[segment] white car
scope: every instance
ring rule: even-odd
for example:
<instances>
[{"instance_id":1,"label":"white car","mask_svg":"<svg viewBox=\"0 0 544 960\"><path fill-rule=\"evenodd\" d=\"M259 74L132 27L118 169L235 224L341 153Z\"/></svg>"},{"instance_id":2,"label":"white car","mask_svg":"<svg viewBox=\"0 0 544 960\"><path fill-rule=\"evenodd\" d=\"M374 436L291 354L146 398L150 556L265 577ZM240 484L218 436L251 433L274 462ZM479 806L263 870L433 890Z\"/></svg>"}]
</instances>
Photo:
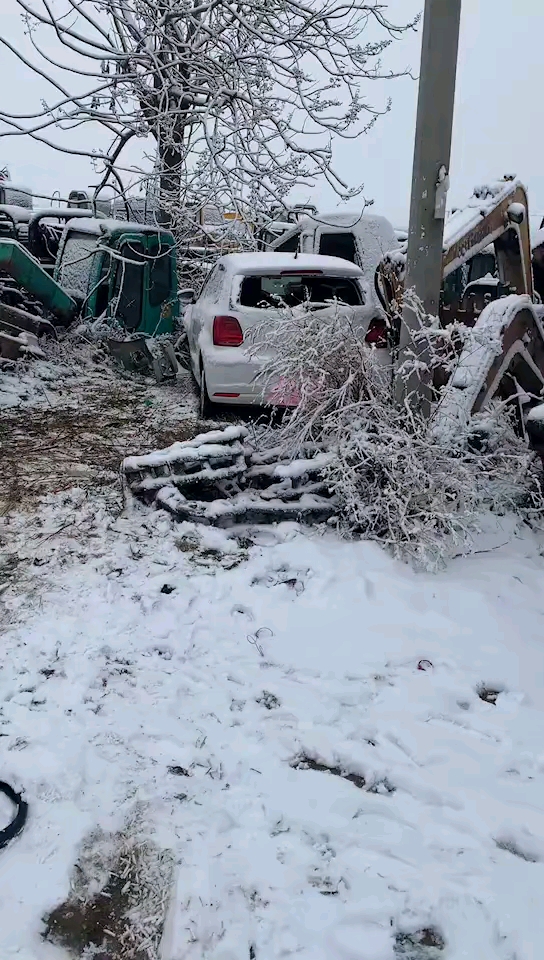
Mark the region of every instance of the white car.
<instances>
[{"instance_id":1,"label":"white car","mask_svg":"<svg viewBox=\"0 0 544 960\"><path fill-rule=\"evenodd\" d=\"M270 395L266 396L260 374L263 360L250 355L244 344L244 339L250 327L277 314L280 302L293 307L304 302L326 303L335 300L347 305L354 311L354 321L361 326L361 338L377 346L386 346L385 314L373 316L377 312L368 308L369 294L360 268L353 263L334 257L266 252L247 254L233 254L221 257L209 275L197 299L187 305L184 320L193 373L200 389L202 417L210 415L215 404L261 405L271 401Z\"/></svg>"}]
</instances>

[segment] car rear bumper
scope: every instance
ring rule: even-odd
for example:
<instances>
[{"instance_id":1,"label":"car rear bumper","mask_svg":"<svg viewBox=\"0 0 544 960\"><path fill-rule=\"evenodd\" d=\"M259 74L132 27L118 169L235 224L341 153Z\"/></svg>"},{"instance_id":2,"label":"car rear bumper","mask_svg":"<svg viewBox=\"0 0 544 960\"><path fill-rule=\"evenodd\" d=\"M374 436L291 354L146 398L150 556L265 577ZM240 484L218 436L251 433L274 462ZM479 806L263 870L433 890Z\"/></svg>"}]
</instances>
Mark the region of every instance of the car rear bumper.
<instances>
[{"instance_id":1,"label":"car rear bumper","mask_svg":"<svg viewBox=\"0 0 544 960\"><path fill-rule=\"evenodd\" d=\"M202 357L209 399L213 403L229 405L244 405L255 406L270 405L280 407L296 407L298 402L297 392L288 383L270 380L262 375L264 360L243 359L238 348L218 348L212 347L202 351ZM390 349L380 349L375 352L379 367L383 365L384 371L390 371L392 359Z\"/></svg>"},{"instance_id":2,"label":"car rear bumper","mask_svg":"<svg viewBox=\"0 0 544 960\"><path fill-rule=\"evenodd\" d=\"M241 358L239 349L223 348L212 348L202 352L207 391L211 402L232 405L257 405L296 406L297 400L292 391L287 390L262 375L263 361Z\"/></svg>"}]
</instances>

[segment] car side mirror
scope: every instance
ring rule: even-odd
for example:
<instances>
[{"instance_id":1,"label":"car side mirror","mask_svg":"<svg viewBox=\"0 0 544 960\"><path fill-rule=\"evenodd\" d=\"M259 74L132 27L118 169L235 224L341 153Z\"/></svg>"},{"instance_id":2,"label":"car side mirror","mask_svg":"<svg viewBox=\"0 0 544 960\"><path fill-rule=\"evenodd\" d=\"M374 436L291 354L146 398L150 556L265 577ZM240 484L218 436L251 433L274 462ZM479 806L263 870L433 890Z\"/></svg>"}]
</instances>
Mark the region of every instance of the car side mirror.
<instances>
[{"instance_id":1,"label":"car side mirror","mask_svg":"<svg viewBox=\"0 0 544 960\"><path fill-rule=\"evenodd\" d=\"M178 291L178 298L181 305L187 305L195 302L196 298L194 289L190 288L185 288Z\"/></svg>"}]
</instances>

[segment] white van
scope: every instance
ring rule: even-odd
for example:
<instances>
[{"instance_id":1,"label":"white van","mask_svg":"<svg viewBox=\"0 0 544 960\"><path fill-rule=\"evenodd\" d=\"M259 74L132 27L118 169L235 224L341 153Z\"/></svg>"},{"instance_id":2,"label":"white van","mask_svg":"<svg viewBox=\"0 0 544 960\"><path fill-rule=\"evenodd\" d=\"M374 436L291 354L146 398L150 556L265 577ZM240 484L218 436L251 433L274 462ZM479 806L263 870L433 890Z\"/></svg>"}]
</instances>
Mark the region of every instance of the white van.
<instances>
[{"instance_id":1,"label":"white van","mask_svg":"<svg viewBox=\"0 0 544 960\"><path fill-rule=\"evenodd\" d=\"M289 253L317 254L337 257L357 264L362 270L371 295L374 295L374 276L377 265L388 251L396 249L400 246L396 231L387 219L378 215L343 212L303 217L269 247L270 251Z\"/></svg>"}]
</instances>

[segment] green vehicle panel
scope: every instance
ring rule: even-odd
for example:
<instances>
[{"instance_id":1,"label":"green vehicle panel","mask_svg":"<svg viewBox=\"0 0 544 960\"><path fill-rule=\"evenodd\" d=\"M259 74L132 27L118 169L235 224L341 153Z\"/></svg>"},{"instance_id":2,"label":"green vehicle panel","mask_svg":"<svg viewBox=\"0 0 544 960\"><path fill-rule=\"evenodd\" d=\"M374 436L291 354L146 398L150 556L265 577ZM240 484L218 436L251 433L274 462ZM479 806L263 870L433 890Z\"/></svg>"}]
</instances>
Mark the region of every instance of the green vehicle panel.
<instances>
[{"instance_id":1,"label":"green vehicle panel","mask_svg":"<svg viewBox=\"0 0 544 960\"><path fill-rule=\"evenodd\" d=\"M106 321L117 321L130 333L138 333L151 336L172 332L179 313L177 282L175 241L171 233L155 227L120 221L89 219L68 223L59 248L54 277L63 288L82 303L81 314L83 318L104 316Z\"/></svg>"},{"instance_id":2,"label":"green vehicle panel","mask_svg":"<svg viewBox=\"0 0 544 960\"><path fill-rule=\"evenodd\" d=\"M7 273L16 280L19 285L31 293L57 317L65 322L70 322L77 314L77 303L43 268L40 264L18 241L11 239L1 239L0 244L0 271Z\"/></svg>"}]
</instances>

